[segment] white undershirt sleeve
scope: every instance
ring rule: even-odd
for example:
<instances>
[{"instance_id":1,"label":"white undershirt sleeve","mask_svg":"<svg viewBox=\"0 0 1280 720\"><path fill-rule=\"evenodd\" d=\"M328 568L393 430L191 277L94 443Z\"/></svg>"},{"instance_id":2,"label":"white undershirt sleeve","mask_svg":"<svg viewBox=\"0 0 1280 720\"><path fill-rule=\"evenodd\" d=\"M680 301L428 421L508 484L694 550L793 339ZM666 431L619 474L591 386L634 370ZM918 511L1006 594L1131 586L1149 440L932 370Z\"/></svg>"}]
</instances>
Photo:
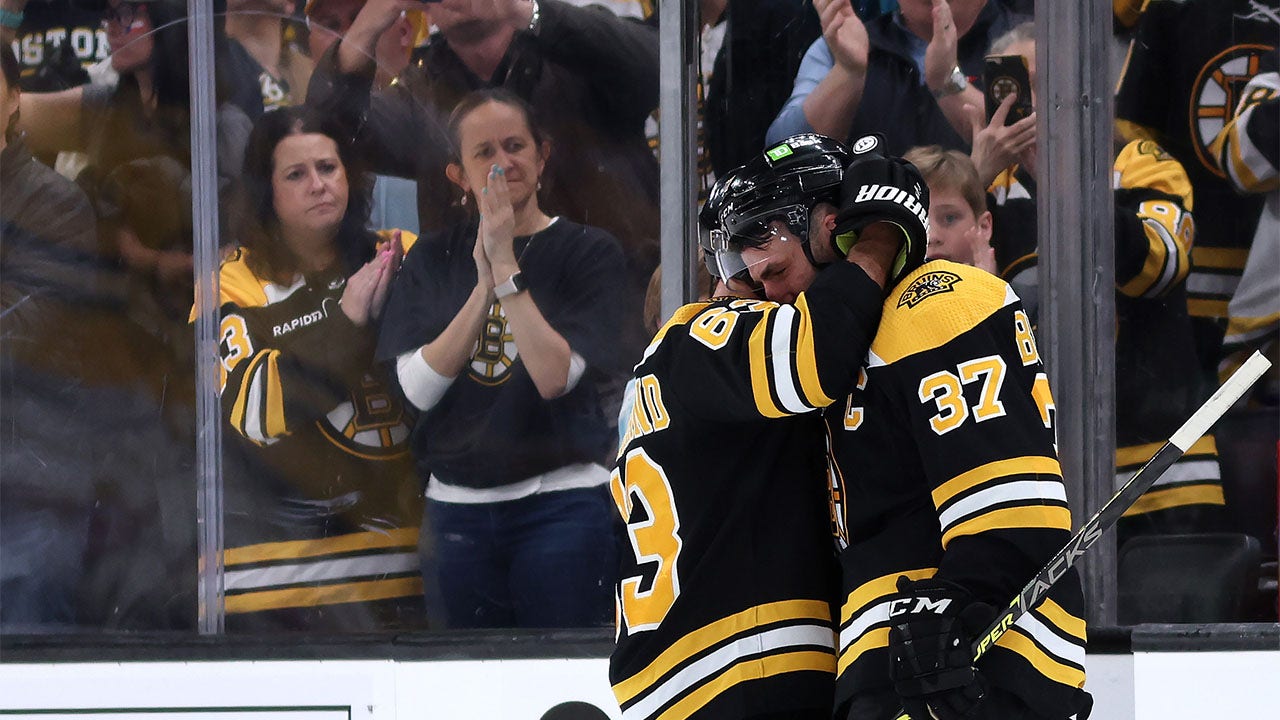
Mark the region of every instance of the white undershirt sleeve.
<instances>
[{"instance_id":1,"label":"white undershirt sleeve","mask_svg":"<svg viewBox=\"0 0 1280 720\"><path fill-rule=\"evenodd\" d=\"M440 399L455 379L441 375L432 368L422 356L420 349L414 349L397 357L396 367L398 380L407 399L418 409L424 411L431 409Z\"/></svg>"},{"instance_id":2,"label":"white undershirt sleeve","mask_svg":"<svg viewBox=\"0 0 1280 720\"><path fill-rule=\"evenodd\" d=\"M584 359L575 352L571 352L564 395L573 390L581 379L586 369L586 364Z\"/></svg>"}]
</instances>

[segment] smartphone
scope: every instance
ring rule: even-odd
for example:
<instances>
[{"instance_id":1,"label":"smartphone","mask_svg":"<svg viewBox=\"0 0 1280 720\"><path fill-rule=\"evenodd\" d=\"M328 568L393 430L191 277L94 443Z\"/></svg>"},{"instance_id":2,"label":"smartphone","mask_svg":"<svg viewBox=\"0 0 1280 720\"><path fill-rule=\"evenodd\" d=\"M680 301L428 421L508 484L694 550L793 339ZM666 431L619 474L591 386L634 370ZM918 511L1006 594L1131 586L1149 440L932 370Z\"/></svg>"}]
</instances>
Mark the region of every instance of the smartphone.
<instances>
[{"instance_id":1,"label":"smartphone","mask_svg":"<svg viewBox=\"0 0 1280 720\"><path fill-rule=\"evenodd\" d=\"M1016 92L1017 97L1006 118L1005 125L1010 125L1030 115L1033 110L1029 74L1025 58L1020 55L995 55L986 57L983 76L986 113L987 119L991 118L1003 100L1012 92Z\"/></svg>"}]
</instances>

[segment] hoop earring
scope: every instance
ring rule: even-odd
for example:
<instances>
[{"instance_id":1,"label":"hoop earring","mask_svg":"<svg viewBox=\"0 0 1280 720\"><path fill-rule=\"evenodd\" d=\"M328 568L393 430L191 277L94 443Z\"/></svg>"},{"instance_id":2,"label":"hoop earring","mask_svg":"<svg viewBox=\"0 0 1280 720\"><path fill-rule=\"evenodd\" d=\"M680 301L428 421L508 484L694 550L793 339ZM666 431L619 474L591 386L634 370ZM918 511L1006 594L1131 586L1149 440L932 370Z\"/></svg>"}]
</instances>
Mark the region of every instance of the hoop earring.
<instances>
[{"instance_id":1,"label":"hoop earring","mask_svg":"<svg viewBox=\"0 0 1280 720\"><path fill-rule=\"evenodd\" d=\"M465 207L467 204L467 195L464 191L464 193L461 198L460 202L460 206Z\"/></svg>"}]
</instances>

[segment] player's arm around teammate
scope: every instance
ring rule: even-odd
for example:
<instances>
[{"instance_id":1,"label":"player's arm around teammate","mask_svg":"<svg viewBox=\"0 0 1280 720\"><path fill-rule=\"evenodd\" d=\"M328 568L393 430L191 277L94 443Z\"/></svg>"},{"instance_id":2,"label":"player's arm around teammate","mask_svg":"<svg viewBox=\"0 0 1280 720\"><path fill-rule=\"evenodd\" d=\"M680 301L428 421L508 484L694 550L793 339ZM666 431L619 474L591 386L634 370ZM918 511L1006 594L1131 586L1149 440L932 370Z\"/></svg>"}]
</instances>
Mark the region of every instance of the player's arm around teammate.
<instances>
[{"instance_id":1,"label":"player's arm around teammate","mask_svg":"<svg viewBox=\"0 0 1280 720\"><path fill-rule=\"evenodd\" d=\"M899 258L904 244L923 255L925 213L869 212L838 244L833 236L842 180L853 155L843 144L817 135L792 137L719 180L701 214L709 267L742 297L719 297L683 306L657 334L634 371L619 420L620 451L610 484L631 545L622 555L617 591L619 635L609 674L625 719L655 718L828 720L831 714L836 665L832 602L838 582L829 528L831 516L823 485L825 449L817 411L848 392L876 329L887 284L913 261ZM855 171L868 184L920 192L899 163L878 156ZM758 293L766 288L779 301L763 300Z\"/></svg>"}]
</instances>

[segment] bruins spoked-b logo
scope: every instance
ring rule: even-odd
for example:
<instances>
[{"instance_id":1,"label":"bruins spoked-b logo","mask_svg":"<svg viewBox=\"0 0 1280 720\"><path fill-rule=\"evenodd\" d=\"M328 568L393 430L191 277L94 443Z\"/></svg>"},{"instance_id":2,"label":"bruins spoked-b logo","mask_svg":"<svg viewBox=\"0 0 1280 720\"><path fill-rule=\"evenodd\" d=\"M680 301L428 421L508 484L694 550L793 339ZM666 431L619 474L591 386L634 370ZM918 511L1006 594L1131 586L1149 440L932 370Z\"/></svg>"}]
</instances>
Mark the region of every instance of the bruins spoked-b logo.
<instances>
[{"instance_id":1,"label":"bruins spoked-b logo","mask_svg":"<svg viewBox=\"0 0 1280 720\"><path fill-rule=\"evenodd\" d=\"M412 428L412 418L406 415L403 405L382 378L366 374L357 388L351 390L349 400L339 404L315 424L331 442L348 453L365 459L384 460L408 454L407 442Z\"/></svg>"},{"instance_id":2,"label":"bruins spoked-b logo","mask_svg":"<svg viewBox=\"0 0 1280 720\"><path fill-rule=\"evenodd\" d=\"M1240 99L1244 86L1257 74L1261 57L1272 49L1261 44L1240 44L1223 51L1206 63L1199 73L1192 90L1188 117L1194 149L1203 168L1219 177L1225 177L1207 150L1233 113Z\"/></svg>"},{"instance_id":3,"label":"bruins spoked-b logo","mask_svg":"<svg viewBox=\"0 0 1280 720\"><path fill-rule=\"evenodd\" d=\"M495 301L491 306L468 366L470 377L485 385L499 385L509 378L510 370L516 359L518 354L515 342L500 301Z\"/></svg>"},{"instance_id":4,"label":"bruins spoked-b logo","mask_svg":"<svg viewBox=\"0 0 1280 720\"><path fill-rule=\"evenodd\" d=\"M927 298L936 295L953 291L955 285L963 279L954 273L943 270L936 270L924 274L917 278L901 294L897 307L914 307Z\"/></svg>"}]
</instances>

